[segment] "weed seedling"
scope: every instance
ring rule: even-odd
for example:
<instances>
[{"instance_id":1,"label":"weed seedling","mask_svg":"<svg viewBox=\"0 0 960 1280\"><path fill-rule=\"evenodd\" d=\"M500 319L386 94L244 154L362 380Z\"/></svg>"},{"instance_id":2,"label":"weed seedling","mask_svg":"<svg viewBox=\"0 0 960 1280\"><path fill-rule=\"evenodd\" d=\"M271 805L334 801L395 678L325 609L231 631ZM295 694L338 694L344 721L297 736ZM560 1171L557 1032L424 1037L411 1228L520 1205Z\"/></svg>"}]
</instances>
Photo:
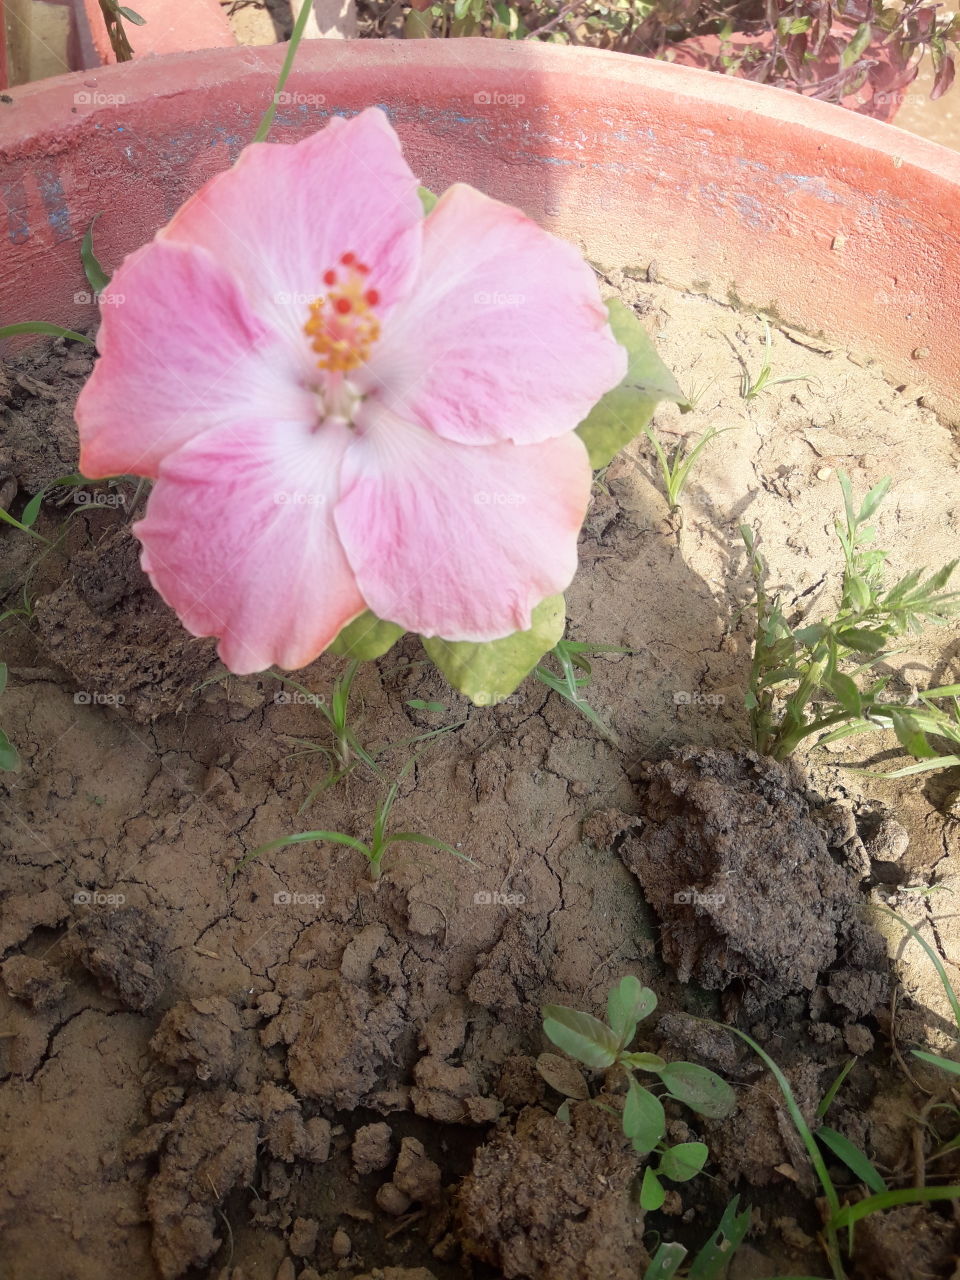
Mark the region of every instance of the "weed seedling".
<instances>
[{"instance_id":1,"label":"weed seedling","mask_svg":"<svg viewBox=\"0 0 960 1280\"><path fill-rule=\"evenodd\" d=\"M542 1009L544 1032L553 1043L577 1061L594 1070L607 1069L619 1063L628 1074L629 1086L622 1114L622 1130L637 1152L648 1157L656 1152L657 1162L646 1165L640 1192L640 1204L647 1212L661 1208L667 1193L662 1181L686 1182L702 1170L708 1155L707 1144L697 1141L665 1146L666 1117L660 1096L639 1083L634 1073L640 1071L657 1078L669 1096L702 1116L721 1119L732 1111L736 1102L732 1088L711 1070L689 1062L669 1062L654 1053L628 1051L640 1022L656 1009L656 995L632 976L626 976L608 994L606 1024L591 1015L564 1006L548 1005ZM562 1078L552 1071L551 1055L541 1055L537 1065L548 1082L562 1088Z\"/></svg>"},{"instance_id":2,"label":"weed seedling","mask_svg":"<svg viewBox=\"0 0 960 1280\"><path fill-rule=\"evenodd\" d=\"M678 444L671 458L667 455L649 424L645 430L655 453L663 480L671 515L681 510L680 499L693 467L699 456L708 444L719 435L732 428L709 428L689 452L685 452L683 441Z\"/></svg>"},{"instance_id":3,"label":"weed seedling","mask_svg":"<svg viewBox=\"0 0 960 1280\"><path fill-rule=\"evenodd\" d=\"M289 739L304 748L293 756L318 752L329 761L330 767L325 778L311 790L300 811L307 808L319 794L348 774L358 762L365 763L376 775L380 772L372 757L360 744L349 722L349 699L353 683L360 665L359 660L351 660L344 674L334 682L329 702L319 695L313 693L285 674L271 673L281 683L290 685L302 695L308 703L316 707L327 722L333 738L332 748L304 739ZM279 703L288 699L282 692L276 696Z\"/></svg>"},{"instance_id":4,"label":"weed seedling","mask_svg":"<svg viewBox=\"0 0 960 1280\"><path fill-rule=\"evenodd\" d=\"M415 761L415 757L408 762L397 779L390 785L385 798L375 813L370 842L366 843L342 832L321 830L296 833L263 844L242 859L236 869L237 873L248 863L265 853L302 843L333 843L351 848L363 854L368 863L371 879L375 881L380 877L384 855L394 843L414 843L445 851L466 862L475 865L469 857L450 845L433 837L413 832L387 832L387 826L403 778Z\"/></svg>"},{"instance_id":5,"label":"weed seedling","mask_svg":"<svg viewBox=\"0 0 960 1280\"><path fill-rule=\"evenodd\" d=\"M868 523L888 491L890 480L883 480L856 506L848 476L840 473L845 519L835 523L845 562L840 600L832 616L813 624L794 625L786 616L779 598L766 593L767 570L752 529L741 525L753 576L756 625L749 690L746 696L755 750L782 761L809 735L825 733L821 743L876 729L892 728L905 749L924 763L907 771L958 762L956 756L939 756L926 737L933 733L960 744L960 685L925 691L916 706L902 705L883 695L891 677L871 678L866 674L891 655L890 645L900 636L921 631L924 622L941 622L960 608L960 592L944 590L958 562L953 561L925 579L923 570L913 570L890 588L884 587L883 570L887 553L872 546L874 530ZM953 712L936 707L937 699L952 698Z\"/></svg>"},{"instance_id":6,"label":"weed seedling","mask_svg":"<svg viewBox=\"0 0 960 1280\"><path fill-rule=\"evenodd\" d=\"M612 745L619 746L620 740L615 733L580 694L592 681L592 667L586 656L609 652L626 654L633 651L625 647L560 640L547 656L553 657L561 669L561 677L543 666L537 666L534 673L537 679L566 700L585 716Z\"/></svg>"},{"instance_id":7,"label":"weed seedling","mask_svg":"<svg viewBox=\"0 0 960 1280\"><path fill-rule=\"evenodd\" d=\"M780 375L773 378L771 357L772 337L769 323L763 319L764 333L764 355L762 365L756 377L752 377L747 366L741 357L742 368L740 394L744 400L751 401L760 395L764 390L776 385L799 381L811 381L809 375Z\"/></svg>"}]
</instances>

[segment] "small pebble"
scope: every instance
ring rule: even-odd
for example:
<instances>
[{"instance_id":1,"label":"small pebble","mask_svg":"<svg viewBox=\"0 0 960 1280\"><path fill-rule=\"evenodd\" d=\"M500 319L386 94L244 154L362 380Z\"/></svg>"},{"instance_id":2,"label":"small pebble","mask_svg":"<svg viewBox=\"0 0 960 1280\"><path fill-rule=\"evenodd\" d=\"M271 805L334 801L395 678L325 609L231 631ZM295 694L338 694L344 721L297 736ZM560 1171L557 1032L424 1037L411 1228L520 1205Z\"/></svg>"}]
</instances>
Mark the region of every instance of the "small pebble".
<instances>
[{"instance_id":1,"label":"small pebble","mask_svg":"<svg viewBox=\"0 0 960 1280\"><path fill-rule=\"evenodd\" d=\"M342 1229L338 1228L334 1234L332 1241L331 1248L334 1256L339 1259L345 1258L350 1255L352 1248L352 1243L348 1234Z\"/></svg>"},{"instance_id":2,"label":"small pebble","mask_svg":"<svg viewBox=\"0 0 960 1280\"><path fill-rule=\"evenodd\" d=\"M305 1257L311 1254L315 1250L319 1229L319 1223L313 1219L296 1218L293 1224L288 1243L290 1251L295 1257Z\"/></svg>"},{"instance_id":3,"label":"small pebble","mask_svg":"<svg viewBox=\"0 0 960 1280\"><path fill-rule=\"evenodd\" d=\"M380 1187L376 1196L376 1201L381 1210L397 1218L407 1211L411 1202L409 1197L405 1194L393 1183L389 1182Z\"/></svg>"}]
</instances>

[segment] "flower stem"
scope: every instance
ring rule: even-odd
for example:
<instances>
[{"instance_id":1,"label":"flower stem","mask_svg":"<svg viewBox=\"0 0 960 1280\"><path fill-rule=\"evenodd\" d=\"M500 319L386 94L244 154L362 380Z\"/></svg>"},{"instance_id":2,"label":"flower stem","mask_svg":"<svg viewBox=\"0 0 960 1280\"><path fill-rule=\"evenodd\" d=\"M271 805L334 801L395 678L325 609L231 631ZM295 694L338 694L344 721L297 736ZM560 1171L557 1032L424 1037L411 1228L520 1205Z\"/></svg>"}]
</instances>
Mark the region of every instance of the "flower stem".
<instances>
[{"instance_id":1,"label":"flower stem","mask_svg":"<svg viewBox=\"0 0 960 1280\"><path fill-rule=\"evenodd\" d=\"M255 142L264 142L270 131L276 113L277 99L284 87L294 64L299 44L308 21L313 11L312 0L305 0L291 35L283 65L275 88L273 98L262 119L253 140Z\"/></svg>"}]
</instances>

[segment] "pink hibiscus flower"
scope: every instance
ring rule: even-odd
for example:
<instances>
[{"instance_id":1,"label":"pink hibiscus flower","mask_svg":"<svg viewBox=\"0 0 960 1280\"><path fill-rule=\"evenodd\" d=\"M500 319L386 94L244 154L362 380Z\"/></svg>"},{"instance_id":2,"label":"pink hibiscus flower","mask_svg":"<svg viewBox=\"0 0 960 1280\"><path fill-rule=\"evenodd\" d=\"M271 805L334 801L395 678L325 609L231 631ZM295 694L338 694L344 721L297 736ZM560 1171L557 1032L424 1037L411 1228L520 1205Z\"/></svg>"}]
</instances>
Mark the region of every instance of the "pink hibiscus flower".
<instances>
[{"instance_id":1,"label":"pink hibiscus flower","mask_svg":"<svg viewBox=\"0 0 960 1280\"><path fill-rule=\"evenodd\" d=\"M417 182L382 111L373 108L349 120L338 118L297 146L252 144L233 168L208 182L145 247L128 257L113 278L98 337L99 361L77 404L82 473L90 477L132 473L155 478L145 517L135 527L146 573L192 634L218 636L220 658L235 673L306 666L364 609L427 637L485 642L531 626L531 608L570 582L592 480L585 447L573 430L602 395L624 378L627 357L611 333L592 273L572 247L554 238L518 211L461 184L450 188L424 218Z\"/></svg>"}]
</instances>

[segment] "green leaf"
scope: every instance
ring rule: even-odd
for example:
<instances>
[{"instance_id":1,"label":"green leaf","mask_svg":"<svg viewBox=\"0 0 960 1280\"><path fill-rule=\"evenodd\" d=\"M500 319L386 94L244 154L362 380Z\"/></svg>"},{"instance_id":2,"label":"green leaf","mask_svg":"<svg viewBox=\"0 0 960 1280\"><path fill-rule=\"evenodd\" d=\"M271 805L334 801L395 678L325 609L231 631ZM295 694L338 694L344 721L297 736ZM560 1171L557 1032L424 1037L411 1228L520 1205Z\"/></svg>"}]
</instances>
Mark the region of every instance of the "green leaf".
<instances>
[{"instance_id":1,"label":"green leaf","mask_svg":"<svg viewBox=\"0 0 960 1280\"><path fill-rule=\"evenodd\" d=\"M841 707L851 715L859 718L863 711L860 693L856 683L848 676L838 671L829 678L827 685Z\"/></svg>"},{"instance_id":2,"label":"green leaf","mask_svg":"<svg viewBox=\"0 0 960 1280\"><path fill-rule=\"evenodd\" d=\"M858 628L847 628L836 633L838 641L855 652L872 654L881 651L887 643L888 638L884 633Z\"/></svg>"},{"instance_id":3,"label":"green leaf","mask_svg":"<svg viewBox=\"0 0 960 1280\"><path fill-rule=\"evenodd\" d=\"M960 1063L942 1056L919 1050L911 1050L914 1056L948 1073L960 1076Z\"/></svg>"},{"instance_id":4,"label":"green leaf","mask_svg":"<svg viewBox=\"0 0 960 1280\"><path fill-rule=\"evenodd\" d=\"M82 242L80 252L81 260L86 277L93 291L98 294L107 288L111 278L105 271L96 256L94 250L93 232L96 221L101 214L97 213L91 222Z\"/></svg>"},{"instance_id":5,"label":"green leaf","mask_svg":"<svg viewBox=\"0 0 960 1280\"><path fill-rule=\"evenodd\" d=\"M623 1131L638 1152L645 1154L653 1150L663 1138L667 1126L663 1106L658 1098L631 1078L629 1089L624 1105L622 1120Z\"/></svg>"},{"instance_id":6,"label":"green leaf","mask_svg":"<svg viewBox=\"0 0 960 1280\"><path fill-rule=\"evenodd\" d=\"M857 517L857 523L862 523L869 519L873 516L889 490L892 481L892 477L885 477L868 492L864 499Z\"/></svg>"},{"instance_id":7,"label":"green leaf","mask_svg":"<svg viewBox=\"0 0 960 1280\"><path fill-rule=\"evenodd\" d=\"M627 975L608 993L607 1008L608 1023L624 1047L633 1041L638 1022L649 1016L656 1009L657 997L653 991L643 986L635 976Z\"/></svg>"},{"instance_id":8,"label":"green leaf","mask_svg":"<svg viewBox=\"0 0 960 1280\"><path fill-rule=\"evenodd\" d=\"M853 606L859 614L867 611L871 603L871 594L869 586L862 576L855 574L850 574L844 584Z\"/></svg>"},{"instance_id":9,"label":"green leaf","mask_svg":"<svg viewBox=\"0 0 960 1280\"><path fill-rule=\"evenodd\" d=\"M589 1067L596 1069L608 1067L616 1061L619 1044L611 1029L591 1015L565 1006L549 1005L543 1007L543 1030L552 1042L572 1057Z\"/></svg>"},{"instance_id":10,"label":"green leaf","mask_svg":"<svg viewBox=\"0 0 960 1280\"><path fill-rule=\"evenodd\" d=\"M660 1077L671 1095L698 1113L713 1118L721 1118L729 1114L736 1106L736 1098L733 1090L729 1084L709 1069L693 1063L679 1062L667 1064L660 1072Z\"/></svg>"},{"instance_id":11,"label":"green leaf","mask_svg":"<svg viewBox=\"0 0 960 1280\"><path fill-rule=\"evenodd\" d=\"M822 1126L813 1132L821 1142L854 1173L857 1178L875 1192L881 1193L887 1190L886 1184L866 1155L843 1135L828 1126Z\"/></svg>"},{"instance_id":12,"label":"green leaf","mask_svg":"<svg viewBox=\"0 0 960 1280\"><path fill-rule=\"evenodd\" d=\"M443 703L432 701L427 701L417 698L407 700L406 705L414 709L427 710L433 712L442 712L446 709Z\"/></svg>"},{"instance_id":13,"label":"green leaf","mask_svg":"<svg viewBox=\"0 0 960 1280\"><path fill-rule=\"evenodd\" d=\"M666 1192L653 1169L648 1166L645 1170L641 1188L640 1199L641 1206L646 1212L655 1211L663 1206L666 1196Z\"/></svg>"},{"instance_id":14,"label":"green leaf","mask_svg":"<svg viewBox=\"0 0 960 1280\"><path fill-rule=\"evenodd\" d=\"M730 1260L742 1241L750 1225L752 1215L749 1208L738 1214L739 1196L734 1196L728 1203L715 1232L697 1254L689 1270L688 1280L721 1280L727 1273Z\"/></svg>"},{"instance_id":15,"label":"green leaf","mask_svg":"<svg viewBox=\"0 0 960 1280\"><path fill-rule=\"evenodd\" d=\"M675 1182L684 1182L689 1180L701 1171L708 1157L708 1148L706 1144L697 1141L677 1144L664 1152L660 1160L659 1173Z\"/></svg>"},{"instance_id":16,"label":"green leaf","mask_svg":"<svg viewBox=\"0 0 960 1280\"><path fill-rule=\"evenodd\" d=\"M368 610L345 626L328 648L327 652L360 661L372 660L385 654L404 633L403 627L381 620Z\"/></svg>"},{"instance_id":17,"label":"green leaf","mask_svg":"<svg viewBox=\"0 0 960 1280\"><path fill-rule=\"evenodd\" d=\"M670 1243L661 1243L644 1273L643 1280L672 1280L687 1255L687 1250L680 1244L676 1242Z\"/></svg>"},{"instance_id":18,"label":"green leaf","mask_svg":"<svg viewBox=\"0 0 960 1280\"><path fill-rule=\"evenodd\" d=\"M0 729L0 770L10 772L18 772L21 767L21 760L18 752L4 732Z\"/></svg>"},{"instance_id":19,"label":"green leaf","mask_svg":"<svg viewBox=\"0 0 960 1280\"><path fill-rule=\"evenodd\" d=\"M452 642L436 638L424 638L423 644L427 654L452 686L478 706L495 705L510 695L537 664L541 657L555 646L562 637L565 624L565 604L563 596L555 595L542 602L533 611L531 628L488 643Z\"/></svg>"},{"instance_id":20,"label":"green leaf","mask_svg":"<svg viewBox=\"0 0 960 1280\"><path fill-rule=\"evenodd\" d=\"M857 1057L852 1057L846 1063L825 1093L816 1110L816 1118L822 1119L831 1106L850 1071L857 1062Z\"/></svg>"},{"instance_id":21,"label":"green leaf","mask_svg":"<svg viewBox=\"0 0 960 1280\"><path fill-rule=\"evenodd\" d=\"M836 1230L851 1225L872 1213L905 1204L927 1203L932 1201L960 1199L960 1185L916 1187L886 1192L869 1197L854 1204L848 1204L833 1215L832 1224Z\"/></svg>"},{"instance_id":22,"label":"green leaf","mask_svg":"<svg viewBox=\"0 0 960 1280\"><path fill-rule=\"evenodd\" d=\"M539 1055L536 1061L537 1071L549 1086L569 1099L584 1100L589 1099L589 1089L585 1078L579 1068L569 1058L548 1052Z\"/></svg>"},{"instance_id":23,"label":"green leaf","mask_svg":"<svg viewBox=\"0 0 960 1280\"><path fill-rule=\"evenodd\" d=\"M128 7L122 6L118 8L118 13L135 25L145 25L146 19Z\"/></svg>"},{"instance_id":24,"label":"green leaf","mask_svg":"<svg viewBox=\"0 0 960 1280\"><path fill-rule=\"evenodd\" d=\"M12 516L4 509L0 507L0 521L6 523L22 532L27 534L41 542L47 543L49 541L27 525L18 520Z\"/></svg>"},{"instance_id":25,"label":"green leaf","mask_svg":"<svg viewBox=\"0 0 960 1280\"><path fill-rule=\"evenodd\" d=\"M418 194L422 204L425 215L429 215L439 199L440 198L427 188L422 185L418 187Z\"/></svg>"},{"instance_id":26,"label":"green leaf","mask_svg":"<svg viewBox=\"0 0 960 1280\"><path fill-rule=\"evenodd\" d=\"M620 1060L630 1068L659 1073L666 1064L666 1060L656 1054L643 1052L621 1054Z\"/></svg>"},{"instance_id":27,"label":"green leaf","mask_svg":"<svg viewBox=\"0 0 960 1280\"><path fill-rule=\"evenodd\" d=\"M601 399L576 430L588 448L591 466L596 470L606 466L616 454L648 425L659 401L670 400L685 409L689 407L686 397L657 353L652 341L633 311L614 298L606 303L612 330L618 342L627 350L629 363L625 379Z\"/></svg>"},{"instance_id":28,"label":"green leaf","mask_svg":"<svg viewBox=\"0 0 960 1280\"><path fill-rule=\"evenodd\" d=\"M937 754L910 713L891 709L889 713L892 726L900 743L905 747L908 752L919 759L933 758Z\"/></svg>"},{"instance_id":29,"label":"green leaf","mask_svg":"<svg viewBox=\"0 0 960 1280\"><path fill-rule=\"evenodd\" d=\"M850 42L842 52L840 62L841 68L845 69L851 67L860 57L865 50L870 41L871 35L871 27L869 22L864 22L859 26ZM885 482L881 481L881 485Z\"/></svg>"},{"instance_id":30,"label":"green leaf","mask_svg":"<svg viewBox=\"0 0 960 1280\"><path fill-rule=\"evenodd\" d=\"M94 345L91 339L79 333L48 322L36 321L27 321L8 325L0 328L0 339L23 335L46 335L65 338L90 345Z\"/></svg>"},{"instance_id":31,"label":"green leaf","mask_svg":"<svg viewBox=\"0 0 960 1280\"><path fill-rule=\"evenodd\" d=\"M25 527L30 528L34 525L39 515L43 499L46 491L42 490L26 504L21 517L21 522Z\"/></svg>"}]
</instances>

